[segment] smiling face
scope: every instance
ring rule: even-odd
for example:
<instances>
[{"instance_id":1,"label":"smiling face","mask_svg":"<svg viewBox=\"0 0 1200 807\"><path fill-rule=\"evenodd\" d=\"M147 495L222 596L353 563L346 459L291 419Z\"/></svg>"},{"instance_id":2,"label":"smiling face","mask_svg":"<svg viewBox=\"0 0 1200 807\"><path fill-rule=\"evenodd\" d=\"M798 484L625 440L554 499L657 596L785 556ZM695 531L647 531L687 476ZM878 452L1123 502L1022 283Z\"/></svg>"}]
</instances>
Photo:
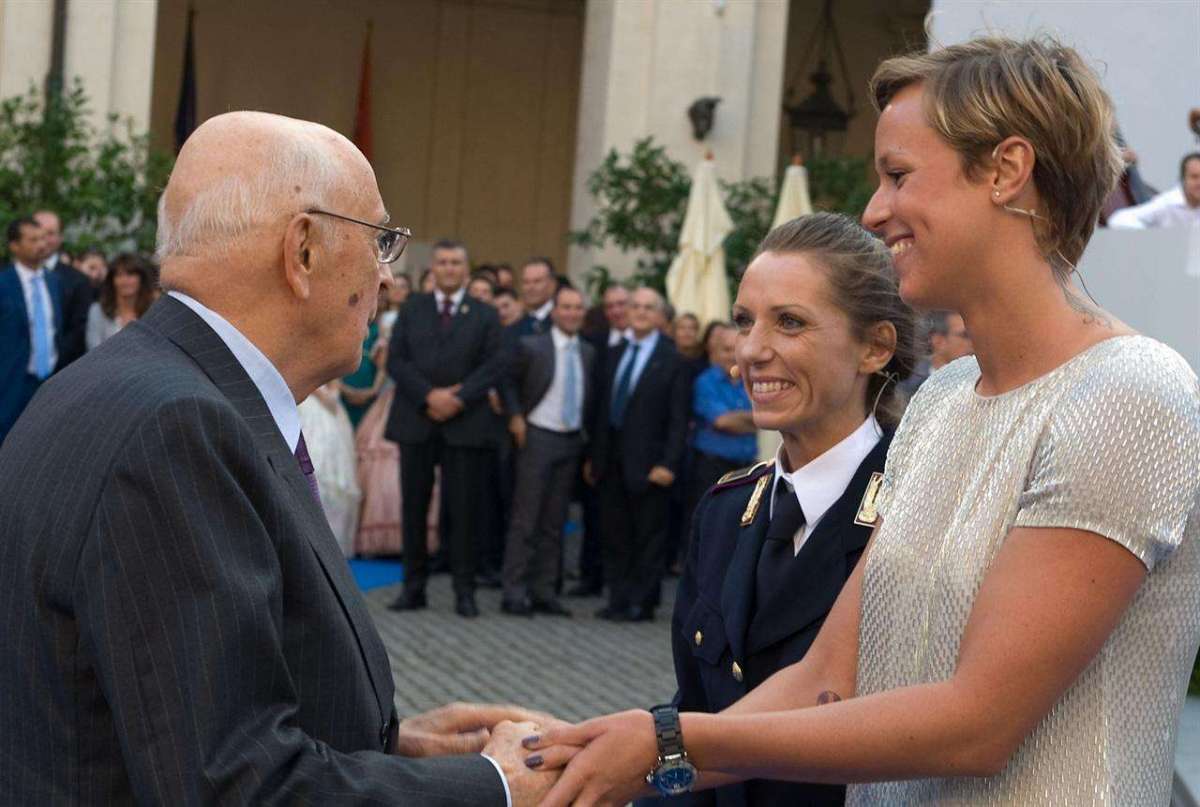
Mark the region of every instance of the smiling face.
<instances>
[{"instance_id":1,"label":"smiling face","mask_svg":"<svg viewBox=\"0 0 1200 807\"><path fill-rule=\"evenodd\" d=\"M865 419L867 410L865 398L869 373L864 366L871 349L854 335L851 321L833 301L826 270L806 254L762 252L744 273L733 308L733 321L737 331L736 358L743 382L751 399L756 426L791 434L805 433L817 436L848 433Z\"/></svg>"},{"instance_id":2,"label":"smiling face","mask_svg":"<svg viewBox=\"0 0 1200 807\"><path fill-rule=\"evenodd\" d=\"M903 299L914 307L961 309L958 301L971 292L973 285L972 273L980 264L988 239L980 235L991 232L995 214L987 183L971 181L964 172L960 156L925 122L922 85L914 84L900 91L880 114L875 139L876 168L881 182L863 214L863 224L882 238L892 253Z\"/></svg>"},{"instance_id":3,"label":"smiling face","mask_svg":"<svg viewBox=\"0 0 1200 807\"><path fill-rule=\"evenodd\" d=\"M653 290L648 288L639 288L631 296L628 308L628 323L636 338L642 339L658 328L662 319L663 302L661 297Z\"/></svg>"}]
</instances>

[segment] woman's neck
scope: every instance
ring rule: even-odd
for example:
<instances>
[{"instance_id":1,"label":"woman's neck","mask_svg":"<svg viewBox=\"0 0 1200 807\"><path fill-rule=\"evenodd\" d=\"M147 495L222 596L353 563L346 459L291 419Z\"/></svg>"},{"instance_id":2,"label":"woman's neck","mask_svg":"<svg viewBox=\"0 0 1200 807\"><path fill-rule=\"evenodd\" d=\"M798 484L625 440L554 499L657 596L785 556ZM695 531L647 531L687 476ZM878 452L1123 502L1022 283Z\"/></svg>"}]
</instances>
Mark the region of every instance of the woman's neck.
<instances>
[{"instance_id":1,"label":"woman's neck","mask_svg":"<svg viewBox=\"0 0 1200 807\"><path fill-rule=\"evenodd\" d=\"M818 423L808 423L794 429L780 430L788 471L793 472L806 465L846 439L863 424L867 416L866 411L857 407L848 406Z\"/></svg>"},{"instance_id":2,"label":"woman's neck","mask_svg":"<svg viewBox=\"0 0 1200 807\"><path fill-rule=\"evenodd\" d=\"M1098 342L1110 337L1134 332L1106 312L1095 306L1072 285L1060 286L1048 264L1039 259L1022 267L1009 267L1007 272L990 274L1003 280L989 288L979 289L961 311L982 373L977 389L981 395L997 395L1019 387L1049 372Z\"/></svg>"}]
</instances>

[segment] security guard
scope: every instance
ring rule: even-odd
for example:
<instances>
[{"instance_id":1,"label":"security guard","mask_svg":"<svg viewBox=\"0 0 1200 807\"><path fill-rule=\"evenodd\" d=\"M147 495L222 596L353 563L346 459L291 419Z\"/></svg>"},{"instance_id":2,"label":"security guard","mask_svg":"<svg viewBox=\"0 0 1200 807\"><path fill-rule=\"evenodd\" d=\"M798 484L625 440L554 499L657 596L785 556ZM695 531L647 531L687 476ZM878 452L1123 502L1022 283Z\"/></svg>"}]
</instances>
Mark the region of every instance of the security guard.
<instances>
[{"instance_id":1,"label":"security guard","mask_svg":"<svg viewBox=\"0 0 1200 807\"><path fill-rule=\"evenodd\" d=\"M857 431L808 465L809 472L786 473L779 459L726 474L701 500L694 519L695 532L677 595L672 630L674 661L679 688L673 703L681 711L717 712L729 707L775 672L803 658L863 552L878 517L874 507L892 434L870 416ZM699 807L748 807L752 805L843 805L845 788L840 786L755 780L677 797L669 801Z\"/></svg>"}]
</instances>

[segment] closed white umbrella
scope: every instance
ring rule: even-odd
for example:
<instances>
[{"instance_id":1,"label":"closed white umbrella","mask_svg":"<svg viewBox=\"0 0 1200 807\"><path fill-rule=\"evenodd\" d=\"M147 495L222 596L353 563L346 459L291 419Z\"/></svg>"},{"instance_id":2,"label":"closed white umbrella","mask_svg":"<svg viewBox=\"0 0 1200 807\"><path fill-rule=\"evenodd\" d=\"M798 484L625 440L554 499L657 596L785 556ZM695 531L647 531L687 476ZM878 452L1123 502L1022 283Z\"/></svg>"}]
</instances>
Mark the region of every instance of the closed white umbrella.
<instances>
[{"instance_id":1,"label":"closed white umbrella","mask_svg":"<svg viewBox=\"0 0 1200 807\"><path fill-rule=\"evenodd\" d=\"M772 225L772 229L802 215L812 214L813 210L810 195L807 171L797 155L786 170L780 190L779 200ZM776 431L767 431L759 430L758 437L759 459L766 460L774 458L782 442L780 434Z\"/></svg>"},{"instance_id":2,"label":"closed white umbrella","mask_svg":"<svg viewBox=\"0 0 1200 807\"><path fill-rule=\"evenodd\" d=\"M680 251L668 270L665 284L669 300L679 313L689 312L697 316L703 325L714 320L723 320L729 317L730 301L726 275L723 241L733 228L733 223L721 200L713 161L710 154L697 168L693 176L687 208L679 243Z\"/></svg>"},{"instance_id":3,"label":"closed white umbrella","mask_svg":"<svg viewBox=\"0 0 1200 807\"><path fill-rule=\"evenodd\" d=\"M807 172L798 155L786 170L780 190L780 194L774 219L771 225L772 229L802 215L812 214L813 210L810 196Z\"/></svg>"}]
</instances>

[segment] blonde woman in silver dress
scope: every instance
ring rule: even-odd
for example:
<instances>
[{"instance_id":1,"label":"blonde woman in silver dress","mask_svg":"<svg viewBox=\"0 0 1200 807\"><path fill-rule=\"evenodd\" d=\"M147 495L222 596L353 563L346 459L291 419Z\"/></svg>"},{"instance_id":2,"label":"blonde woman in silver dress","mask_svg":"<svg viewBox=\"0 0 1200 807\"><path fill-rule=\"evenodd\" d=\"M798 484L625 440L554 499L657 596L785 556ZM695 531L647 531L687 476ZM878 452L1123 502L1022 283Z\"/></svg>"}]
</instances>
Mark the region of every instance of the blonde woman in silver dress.
<instances>
[{"instance_id":1,"label":"blonde woman in silver dress","mask_svg":"<svg viewBox=\"0 0 1200 807\"><path fill-rule=\"evenodd\" d=\"M701 789L752 777L849 784L848 805L1165 805L1169 800L1178 716L1200 635L1200 392L1195 375L1175 351L1128 328L1076 291L1071 276L1119 170L1110 101L1077 53L1049 39L1021 42L990 38L882 63L872 83L879 115L874 152L881 183L863 219L893 250L902 296L915 307L961 311L977 351L933 374L913 399L890 449L873 540L804 661L781 671L723 714L681 714L682 745ZM660 764L653 718L640 709L550 730L528 741L534 767L569 766L544 805L612 804L649 790L644 777Z\"/></svg>"}]
</instances>

